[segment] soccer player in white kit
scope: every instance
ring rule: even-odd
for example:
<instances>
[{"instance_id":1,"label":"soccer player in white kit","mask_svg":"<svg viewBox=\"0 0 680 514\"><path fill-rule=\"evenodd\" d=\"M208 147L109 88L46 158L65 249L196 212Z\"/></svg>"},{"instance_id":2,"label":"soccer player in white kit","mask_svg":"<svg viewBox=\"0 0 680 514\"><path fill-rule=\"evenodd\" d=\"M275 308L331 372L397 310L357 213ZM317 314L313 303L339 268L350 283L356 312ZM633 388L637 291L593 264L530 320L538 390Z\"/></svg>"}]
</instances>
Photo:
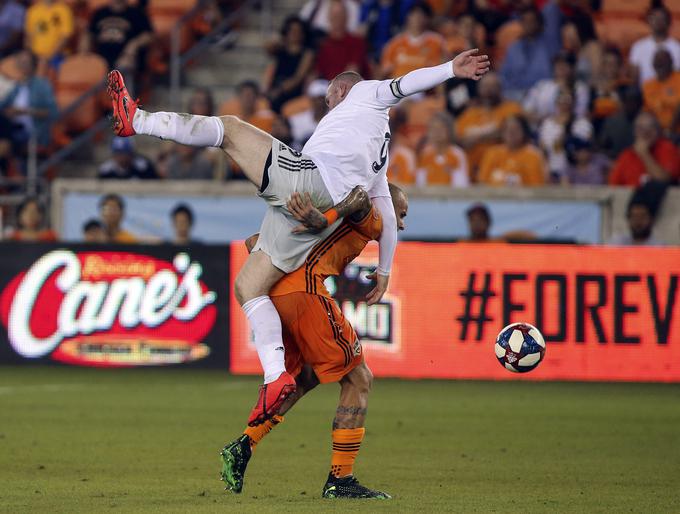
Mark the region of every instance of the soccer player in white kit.
<instances>
[{"instance_id":1,"label":"soccer player in white kit","mask_svg":"<svg viewBox=\"0 0 680 514\"><path fill-rule=\"evenodd\" d=\"M375 288L368 296L369 304L377 303L386 291L397 239L396 220L386 179L389 139L389 109L403 98L432 88L453 77L479 80L489 69L489 59L475 50L464 51L451 61L434 67L418 69L393 80L364 80L355 72L342 72L329 85L326 99L329 111L299 154L268 134L234 116L211 117L167 112L150 113L140 109L127 90L119 70L109 72L108 90L113 102L114 131L121 137L146 134L188 145L221 147L239 166L269 206L262 225L257 245L240 271L235 283L235 294L251 324L259 357L264 371L264 381L258 401L249 419L250 424L257 425L272 417L286 398L295 391L295 382L285 369L280 318L268 295L270 289L284 274L294 271L302 264L313 246L333 232L362 190L367 192L383 216L383 232L379 242L379 262ZM285 206L293 192L309 195L314 205L325 216L310 216L301 227Z\"/></svg>"}]
</instances>

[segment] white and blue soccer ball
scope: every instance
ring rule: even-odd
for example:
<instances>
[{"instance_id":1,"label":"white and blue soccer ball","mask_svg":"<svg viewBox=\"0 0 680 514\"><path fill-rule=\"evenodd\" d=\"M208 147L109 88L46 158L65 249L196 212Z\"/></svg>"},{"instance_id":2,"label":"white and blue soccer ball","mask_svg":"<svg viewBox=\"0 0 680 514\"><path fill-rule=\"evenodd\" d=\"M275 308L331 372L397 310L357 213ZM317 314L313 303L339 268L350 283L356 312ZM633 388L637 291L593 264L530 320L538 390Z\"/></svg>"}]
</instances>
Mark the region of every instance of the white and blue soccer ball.
<instances>
[{"instance_id":1,"label":"white and blue soccer ball","mask_svg":"<svg viewBox=\"0 0 680 514\"><path fill-rule=\"evenodd\" d=\"M507 369L513 372L523 373L528 372L537 367L544 357L546 348L544 338L538 329L531 324L519 322L510 324L501 330L497 337L495 345L495 353L500 364Z\"/></svg>"}]
</instances>

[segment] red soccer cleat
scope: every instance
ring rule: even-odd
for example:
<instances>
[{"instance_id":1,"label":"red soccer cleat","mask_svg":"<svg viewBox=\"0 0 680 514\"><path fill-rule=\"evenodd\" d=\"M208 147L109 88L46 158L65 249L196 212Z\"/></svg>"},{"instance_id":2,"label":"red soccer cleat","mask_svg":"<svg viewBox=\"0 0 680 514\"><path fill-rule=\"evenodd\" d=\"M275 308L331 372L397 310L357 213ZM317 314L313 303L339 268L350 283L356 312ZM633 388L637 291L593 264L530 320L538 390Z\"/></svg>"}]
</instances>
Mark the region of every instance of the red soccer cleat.
<instances>
[{"instance_id":1,"label":"red soccer cleat","mask_svg":"<svg viewBox=\"0 0 680 514\"><path fill-rule=\"evenodd\" d=\"M108 74L107 83L107 92L112 99L113 109L113 129L116 134L121 137L128 137L136 134L132 122L138 106L138 102L133 99L126 88L122 74L117 70L113 70Z\"/></svg>"},{"instance_id":2,"label":"red soccer cleat","mask_svg":"<svg viewBox=\"0 0 680 514\"><path fill-rule=\"evenodd\" d=\"M277 414L280 407L287 398L296 391L296 384L294 378L287 372L283 372L276 381L260 386L258 400L250 415L248 422L248 426L256 426L263 423Z\"/></svg>"}]
</instances>

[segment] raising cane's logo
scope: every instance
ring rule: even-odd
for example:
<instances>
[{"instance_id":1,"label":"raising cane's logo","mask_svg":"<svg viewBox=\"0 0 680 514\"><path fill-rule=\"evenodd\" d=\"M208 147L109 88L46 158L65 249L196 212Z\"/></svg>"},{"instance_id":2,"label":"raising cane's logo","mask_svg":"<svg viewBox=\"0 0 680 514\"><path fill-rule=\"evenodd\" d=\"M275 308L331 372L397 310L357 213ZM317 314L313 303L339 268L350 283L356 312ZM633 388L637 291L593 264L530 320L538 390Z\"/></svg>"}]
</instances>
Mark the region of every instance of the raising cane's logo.
<instances>
[{"instance_id":1,"label":"raising cane's logo","mask_svg":"<svg viewBox=\"0 0 680 514\"><path fill-rule=\"evenodd\" d=\"M59 361L82 365L123 366L172 364L197 360L206 357L211 350L200 341L211 331L216 319L215 294L199 279L202 273L201 264L191 261L186 253L178 253L171 263L144 255L119 252L87 252L77 253L67 250L55 250L41 257L26 271L16 276L0 295L0 317L7 330L9 342L17 353L28 358L50 357Z\"/></svg>"}]
</instances>

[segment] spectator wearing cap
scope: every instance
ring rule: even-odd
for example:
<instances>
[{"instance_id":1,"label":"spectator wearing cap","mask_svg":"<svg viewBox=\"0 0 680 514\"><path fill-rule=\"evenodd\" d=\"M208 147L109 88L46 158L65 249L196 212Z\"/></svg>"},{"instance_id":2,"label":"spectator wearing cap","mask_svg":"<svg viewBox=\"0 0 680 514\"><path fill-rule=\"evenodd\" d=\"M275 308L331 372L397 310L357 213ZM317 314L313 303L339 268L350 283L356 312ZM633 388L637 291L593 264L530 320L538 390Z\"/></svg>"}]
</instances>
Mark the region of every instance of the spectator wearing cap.
<instances>
[{"instance_id":1,"label":"spectator wearing cap","mask_svg":"<svg viewBox=\"0 0 680 514\"><path fill-rule=\"evenodd\" d=\"M655 213L648 203L640 199L634 195L627 208L626 216L628 227L628 233L614 235L609 242L610 245L629 246L664 246L664 243L657 239L653 235L653 231L655 220Z\"/></svg>"},{"instance_id":2,"label":"spectator wearing cap","mask_svg":"<svg viewBox=\"0 0 680 514\"><path fill-rule=\"evenodd\" d=\"M674 115L680 106L680 71L673 71L672 55L666 50L662 48L655 53L653 63L656 77L648 80L643 84L643 95L645 108L656 116L662 128L667 131L671 129Z\"/></svg>"},{"instance_id":3,"label":"spectator wearing cap","mask_svg":"<svg viewBox=\"0 0 680 514\"><path fill-rule=\"evenodd\" d=\"M107 238L104 226L99 220L92 218L94 219L90 219L84 223L82 228L83 238L84 242L89 243L107 243Z\"/></svg>"},{"instance_id":4,"label":"spectator wearing cap","mask_svg":"<svg viewBox=\"0 0 680 514\"><path fill-rule=\"evenodd\" d=\"M196 242L191 239L191 234L194 224L194 214L191 208L185 204L178 204L171 212L171 219L174 236L172 242L177 245L189 245Z\"/></svg>"},{"instance_id":5,"label":"spectator wearing cap","mask_svg":"<svg viewBox=\"0 0 680 514\"><path fill-rule=\"evenodd\" d=\"M369 73L366 44L363 39L348 32L347 25L347 10L342 2L333 2L329 8L329 26L328 35L320 43L316 59L316 71L320 78L331 81L339 74L345 71L354 71L364 76Z\"/></svg>"},{"instance_id":6,"label":"spectator wearing cap","mask_svg":"<svg viewBox=\"0 0 680 514\"><path fill-rule=\"evenodd\" d=\"M560 90L556 99L556 112L544 120L540 125L538 133L538 139L539 145L547 155L548 167L552 179L557 182L561 181L569 164L565 147L567 140L574 137L589 141L593 136L593 126L587 118L574 115L574 100L570 90Z\"/></svg>"},{"instance_id":7,"label":"spectator wearing cap","mask_svg":"<svg viewBox=\"0 0 680 514\"><path fill-rule=\"evenodd\" d=\"M319 122L328 111L328 107L326 103L325 98L329 82L320 78L311 82L306 89L306 101L300 103L300 107L294 111L287 111L284 107L284 112L290 124L294 146L298 148L302 148L316 128Z\"/></svg>"},{"instance_id":8,"label":"spectator wearing cap","mask_svg":"<svg viewBox=\"0 0 680 514\"><path fill-rule=\"evenodd\" d=\"M262 83L264 92L271 102L272 109L278 112L286 101L297 97L303 94L303 85L305 80L314 66L314 53L310 46L307 24L298 17L292 16L285 20L281 30L282 41L273 51L273 59L267 66Z\"/></svg>"},{"instance_id":9,"label":"spectator wearing cap","mask_svg":"<svg viewBox=\"0 0 680 514\"><path fill-rule=\"evenodd\" d=\"M447 186L456 188L469 186L470 181L467 158L464 151L454 141L454 134L453 119L445 111L436 114L430 122L424 146L418 156L418 168L416 174L416 184L420 186L429 185Z\"/></svg>"},{"instance_id":10,"label":"spectator wearing cap","mask_svg":"<svg viewBox=\"0 0 680 514\"><path fill-rule=\"evenodd\" d=\"M4 57L13 51L21 47L23 30L25 21L26 9L21 3L14 0L2 0L0 3L0 57Z\"/></svg>"},{"instance_id":11,"label":"spectator wearing cap","mask_svg":"<svg viewBox=\"0 0 680 514\"><path fill-rule=\"evenodd\" d=\"M442 63L446 56L444 40L442 36L429 30L432 17L432 10L425 2L417 2L410 8L408 12L404 31L392 38L383 49L381 60L381 75L386 78L391 77L399 77L419 68L434 66Z\"/></svg>"},{"instance_id":12,"label":"spectator wearing cap","mask_svg":"<svg viewBox=\"0 0 680 514\"><path fill-rule=\"evenodd\" d=\"M466 150L472 171L476 170L479 166L485 152L492 146L501 142L501 128L504 121L510 116L522 112L521 106L516 102L505 100L502 95L502 90L500 78L495 72L489 72L478 82L478 103L468 106L458 118L456 124L456 133L459 143Z\"/></svg>"},{"instance_id":13,"label":"spectator wearing cap","mask_svg":"<svg viewBox=\"0 0 680 514\"><path fill-rule=\"evenodd\" d=\"M18 130L13 131L13 139L15 144L22 145L26 143L31 136L35 135L38 145L44 148L49 146L51 121L56 117L58 110L52 86L46 79L36 76L36 57L28 50L23 50L17 54L17 66L22 77L4 99L0 103L0 110L18 126Z\"/></svg>"},{"instance_id":14,"label":"spectator wearing cap","mask_svg":"<svg viewBox=\"0 0 680 514\"><path fill-rule=\"evenodd\" d=\"M617 158L620 153L628 147L632 145L634 141L634 122L639 113L642 106L642 98L637 86L630 86L623 89L622 96L622 107L619 111L605 119L600 128L597 139L599 148L611 159Z\"/></svg>"},{"instance_id":15,"label":"spectator wearing cap","mask_svg":"<svg viewBox=\"0 0 680 514\"><path fill-rule=\"evenodd\" d=\"M492 147L485 152L479 171L479 183L496 186L536 186L544 184L547 176L547 168L541 151L530 142L530 128L527 119L520 115L514 115L507 118L503 124L502 133L503 143Z\"/></svg>"},{"instance_id":16,"label":"spectator wearing cap","mask_svg":"<svg viewBox=\"0 0 680 514\"><path fill-rule=\"evenodd\" d=\"M561 180L563 184L578 185L602 185L606 183L607 174L612 162L604 155L594 151L592 140L573 137L567 140L566 149L569 164L567 166Z\"/></svg>"},{"instance_id":17,"label":"spectator wearing cap","mask_svg":"<svg viewBox=\"0 0 680 514\"><path fill-rule=\"evenodd\" d=\"M492 218L487 206L482 203L475 203L467 209L466 214L469 230L469 234L468 241L473 242L489 242L490 240L489 233L492 222Z\"/></svg>"},{"instance_id":18,"label":"spectator wearing cap","mask_svg":"<svg viewBox=\"0 0 680 514\"><path fill-rule=\"evenodd\" d=\"M670 29L672 18L670 11L661 3L648 9L647 20L651 30L650 35L637 41L632 45L629 56L629 62L637 68L639 79L641 85L648 80L654 78L655 74L653 63L655 54L659 49L664 48L670 53L673 63L673 69L680 70L680 41L670 36Z\"/></svg>"},{"instance_id":19,"label":"spectator wearing cap","mask_svg":"<svg viewBox=\"0 0 680 514\"><path fill-rule=\"evenodd\" d=\"M106 242L117 243L122 244L137 243L137 238L131 233L122 228L122 224L125 212L125 204L121 196L116 194L108 194L101 198L99 203L100 213L106 236Z\"/></svg>"},{"instance_id":20,"label":"spectator wearing cap","mask_svg":"<svg viewBox=\"0 0 680 514\"><path fill-rule=\"evenodd\" d=\"M553 77L542 80L530 89L523 103L524 111L532 122L537 124L556 113L558 96L562 90L570 92L574 100L572 104L574 116L581 117L588 115L589 99L589 88L587 84L575 79L575 58L571 55L564 53L560 53L553 59Z\"/></svg>"},{"instance_id":21,"label":"spectator wearing cap","mask_svg":"<svg viewBox=\"0 0 680 514\"><path fill-rule=\"evenodd\" d=\"M662 183L676 182L680 176L680 150L674 145L672 141L662 136L658 121L653 114L646 112L641 112L635 120L634 131L635 139L633 145L622 152L616 161L609 177L609 184L636 187L652 181Z\"/></svg>"},{"instance_id":22,"label":"spectator wearing cap","mask_svg":"<svg viewBox=\"0 0 680 514\"><path fill-rule=\"evenodd\" d=\"M98 178L103 179L155 179L159 177L153 164L148 158L136 153L132 138L113 137L111 144L112 157L100 165L98 172Z\"/></svg>"},{"instance_id":23,"label":"spectator wearing cap","mask_svg":"<svg viewBox=\"0 0 680 514\"><path fill-rule=\"evenodd\" d=\"M43 205L35 197L28 197L21 202L18 206L16 212L17 227L8 237L9 240L27 242L52 242L58 240L55 232L45 227L45 210Z\"/></svg>"},{"instance_id":24,"label":"spectator wearing cap","mask_svg":"<svg viewBox=\"0 0 680 514\"><path fill-rule=\"evenodd\" d=\"M505 93L507 97L520 102L524 96L531 87L542 80L552 78L552 59L557 51L549 42L552 36L546 28L543 14L537 9L532 7L523 11L520 17L522 32L521 37L510 45L500 68L500 73Z\"/></svg>"}]
</instances>

